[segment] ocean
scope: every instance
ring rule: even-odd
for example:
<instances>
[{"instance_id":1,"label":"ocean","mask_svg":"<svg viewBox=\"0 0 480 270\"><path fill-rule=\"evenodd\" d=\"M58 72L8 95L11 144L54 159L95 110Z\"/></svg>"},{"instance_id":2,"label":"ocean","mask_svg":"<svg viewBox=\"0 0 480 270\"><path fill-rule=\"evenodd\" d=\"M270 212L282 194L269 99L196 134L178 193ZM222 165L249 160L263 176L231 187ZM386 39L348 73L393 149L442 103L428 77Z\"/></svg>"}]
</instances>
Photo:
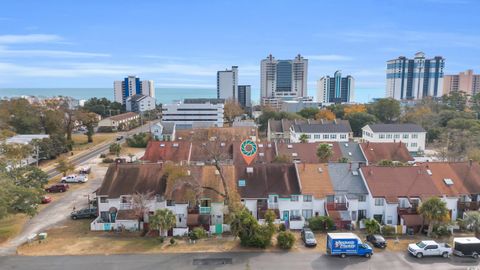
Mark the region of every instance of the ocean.
<instances>
[{"instance_id":1,"label":"ocean","mask_svg":"<svg viewBox=\"0 0 480 270\"><path fill-rule=\"evenodd\" d=\"M78 99L88 99L94 97L100 98L104 97L113 100L113 88L0 88L0 98L7 97L17 97L25 95L44 97L49 97L61 95L64 96L69 96ZM216 89L204 88L164 88L160 87L156 89L156 95L157 103L170 103L177 100L181 100L185 98L216 98ZM357 88L355 91L355 102L368 102L375 98L384 96L384 89L361 89ZM252 89L251 97L253 104L258 104L260 94L258 89ZM311 96L315 96L315 92L310 89L308 94Z\"/></svg>"}]
</instances>

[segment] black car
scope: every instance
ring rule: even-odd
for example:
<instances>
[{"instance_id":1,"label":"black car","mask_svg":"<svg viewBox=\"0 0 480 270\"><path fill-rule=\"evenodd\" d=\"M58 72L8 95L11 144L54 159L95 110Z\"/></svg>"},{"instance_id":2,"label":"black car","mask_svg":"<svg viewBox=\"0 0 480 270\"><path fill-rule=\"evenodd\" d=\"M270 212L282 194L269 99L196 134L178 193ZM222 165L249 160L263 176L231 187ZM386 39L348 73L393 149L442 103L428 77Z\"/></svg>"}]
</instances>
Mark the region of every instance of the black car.
<instances>
[{"instance_id":1,"label":"black car","mask_svg":"<svg viewBox=\"0 0 480 270\"><path fill-rule=\"evenodd\" d=\"M301 237L303 241L307 247L315 247L317 244L316 239L313 233L310 228L303 228L301 231Z\"/></svg>"},{"instance_id":2,"label":"black car","mask_svg":"<svg viewBox=\"0 0 480 270\"><path fill-rule=\"evenodd\" d=\"M70 216L72 220L81 219L93 218L97 217L97 209L95 208L87 208L78 210L72 212Z\"/></svg>"},{"instance_id":3,"label":"black car","mask_svg":"<svg viewBox=\"0 0 480 270\"><path fill-rule=\"evenodd\" d=\"M372 235L367 235L367 239L365 239L369 242L374 246L378 248L386 248L387 244L387 243L383 236L376 234Z\"/></svg>"}]
</instances>

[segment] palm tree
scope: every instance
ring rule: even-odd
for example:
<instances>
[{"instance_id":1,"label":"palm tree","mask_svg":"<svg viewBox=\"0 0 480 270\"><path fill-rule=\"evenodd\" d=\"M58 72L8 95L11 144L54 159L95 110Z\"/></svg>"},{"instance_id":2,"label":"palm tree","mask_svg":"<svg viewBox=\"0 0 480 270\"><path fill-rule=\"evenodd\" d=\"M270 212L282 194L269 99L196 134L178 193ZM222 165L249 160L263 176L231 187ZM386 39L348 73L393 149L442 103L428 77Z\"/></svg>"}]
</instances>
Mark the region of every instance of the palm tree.
<instances>
[{"instance_id":1,"label":"palm tree","mask_svg":"<svg viewBox=\"0 0 480 270\"><path fill-rule=\"evenodd\" d=\"M308 135L306 134L301 134L299 138L300 142L303 143L307 143L308 141Z\"/></svg>"},{"instance_id":2,"label":"palm tree","mask_svg":"<svg viewBox=\"0 0 480 270\"><path fill-rule=\"evenodd\" d=\"M470 211L472 212L468 212L465 214L465 218L461 221L462 223L466 228L475 232L475 236L477 236L477 238L480 234L480 212L474 211Z\"/></svg>"},{"instance_id":3,"label":"palm tree","mask_svg":"<svg viewBox=\"0 0 480 270\"><path fill-rule=\"evenodd\" d=\"M326 163L330 159L333 154L333 151L331 146L327 144L320 144L317 149L317 153L316 153L318 158L321 163Z\"/></svg>"},{"instance_id":4,"label":"palm tree","mask_svg":"<svg viewBox=\"0 0 480 270\"><path fill-rule=\"evenodd\" d=\"M363 222L365 223L365 227L367 234L372 234L379 233L381 228L380 224L379 223L376 219L367 219Z\"/></svg>"},{"instance_id":5,"label":"palm tree","mask_svg":"<svg viewBox=\"0 0 480 270\"><path fill-rule=\"evenodd\" d=\"M68 160L64 157L61 157L57 162L56 168L59 172L63 174L64 178L65 177L67 173L74 170L74 165Z\"/></svg>"},{"instance_id":6,"label":"palm tree","mask_svg":"<svg viewBox=\"0 0 480 270\"><path fill-rule=\"evenodd\" d=\"M154 215L151 216L149 220L150 226L151 228L155 228L158 230L160 239L162 237L163 237L165 231L167 231L173 228L176 224L176 218L175 214L171 211L167 209L160 209L155 211Z\"/></svg>"},{"instance_id":7,"label":"palm tree","mask_svg":"<svg viewBox=\"0 0 480 270\"><path fill-rule=\"evenodd\" d=\"M114 144L111 144L109 148L109 152L116 155L118 157L119 157L121 150L121 145L117 143L112 143Z\"/></svg>"},{"instance_id":8,"label":"palm tree","mask_svg":"<svg viewBox=\"0 0 480 270\"><path fill-rule=\"evenodd\" d=\"M429 223L428 231L427 235L430 237L433 230L434 225L439 223L445 220L449 212L444 201L437 197L431 197L421 204L419 208L419 212L423 217L425 221L426 219Z\"/></svg>"}]
</instances>

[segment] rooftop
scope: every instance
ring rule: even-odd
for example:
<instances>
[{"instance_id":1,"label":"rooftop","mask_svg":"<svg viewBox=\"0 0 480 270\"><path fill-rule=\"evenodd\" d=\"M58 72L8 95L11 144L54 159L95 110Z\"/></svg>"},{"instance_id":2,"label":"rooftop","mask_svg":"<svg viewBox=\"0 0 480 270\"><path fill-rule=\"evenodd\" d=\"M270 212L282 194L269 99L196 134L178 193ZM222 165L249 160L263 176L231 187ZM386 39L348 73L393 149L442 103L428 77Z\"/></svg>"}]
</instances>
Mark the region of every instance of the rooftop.
<instances>
[{"instance_id":1,"label":"rooftop","mask_svg":"<svg viewBox=\"0 0 480 270\"><path fill-rule=\"evenodd\" d=\"M333 154L329 161L332 162L336 162L342 157L342 153L339 146L339 143L335 142L326 142L322 143L276 143L276 152L277 156L285 155L287 157L292 160L298 160L305 163L318 163L319 161L316 153L319 144L329 144L332 146Z\"/></svg>"},{"instance_id":2,"label":"rooftop","mask_svg":"<svg viewBox=\"0 0 480 270\"><path fill-rule=\"evenodd\" d=\"M374 124L366 125L374 132L426 132L424 128L419 125L411 123L407 123L403 124Z\"/></svg>"},{"instance_id":3,"label":"rooftop","mask_svg":"<svg viewBox=\"0 0 480 270\"><path fill-rule=\"evenodd\" d=\"M28 144L33 140L38 139L36 140L41 140L45 138L49 138L49 135L47 134L23 134L21 135L16 135L12 137L6 139L6 143L8 144L13 143L24 144Z\"/></svg>"},{"instance_id":4,"label":"rooftop","mask_svg":"<svg viewBox=\"0 0 480 270\"><path fill-rule=\"evenodd\" d=\"M134 112L129 112L125 113L109 117L109 119L117 121L119 121L127 119L138 116L138 114Z\"/></svg>"},{"instance_id":5,"label":"rooftop","mask_svg":"<svg viewBox=\"0 0 480 270\"><path fill-rule=\"evenodd\" d=\"M333 187L336 194L357 195L364 194L364 195L369 193L358 171L358 164L352 163L353 164L345 163L328 163L328 170Z\"/></svg>"},{"instance_id":6,"label":"rooftop","mask_svg":"<svg viewBox=\"0 0 480 270\"><path fill-rule=\"evenodd\" d=\"M333 122L312 124L304 123L306 124L296 124L292 125L293 130L298 133L348 133L352 132L350 125L344 121L337 121Z\"/></svg>"},{"instance_id":7,"label":"rooftop","mask_svg":"<svg viewBox=\"0 0 480 270\"><path fill-rule=\"evenodd\" d=\"M365 157L369 164L376 164L383 160L388 160L406 163L410 161L414 161L414 158L410 154L404 143L400 142L388 143L377 143L367 142L365 143L360 143L361 149Z\"/></svg>"},{"instance_id":8,"label":"rooftop","mask_svg":"<svg viewBox=\"0 0 480 270\"><path fill-rule=\"evenodd\" d=\"M316 198L324 198L329 195L334 195L335 193L330 179L328 167L326 164L310 164L303 163L299 164L295 164L296 169L298 173L301 187L301 194L312 195Z\"/></svg>"},{"instance_id":9,"label":"rooftop","mask_svg":"<svg viewBox=\"0 0 480 270\"><path fill-rule=\"evenodd\" d=\"M421 166L430 173L435 185L440 192L444 195L448 196L457 197L461 195L466 195L470 194L470 193L464 184L464 180L458 175L448 162L431 162L418 165Z\"/></svg>"}]
</instances>

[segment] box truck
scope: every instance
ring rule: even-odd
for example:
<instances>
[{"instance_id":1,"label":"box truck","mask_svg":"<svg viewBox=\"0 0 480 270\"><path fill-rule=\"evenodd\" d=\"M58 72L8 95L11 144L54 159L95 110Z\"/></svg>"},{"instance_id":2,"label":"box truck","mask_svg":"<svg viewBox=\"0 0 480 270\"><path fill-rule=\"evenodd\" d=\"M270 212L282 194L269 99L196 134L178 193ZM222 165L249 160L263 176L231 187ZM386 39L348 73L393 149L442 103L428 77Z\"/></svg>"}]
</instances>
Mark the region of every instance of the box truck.
<instances>
[{"instance_id":1,"label":"box truck","mask_svg":"<svg viewBox=\"0 0 480 270\"><path fill-rule=\"evenodd\" d=\"M454 238L454 242L453 253L454 254L458 256L470 256L476 259L478 259L478 258L480 254L480 241L478 238L474 237L462 237L458 238Z\"/></svg>"},{"instance_id":2,"label":"box truck","mask_svg":"<svg viewBox=\"0 0 480 270\"><path fill-rule=\"evenodd\" d=\"M360 238L356 234L350 233L327 233L327 254L332 255L337 255L345 258L347 255L362 256L369 258L373 255L373 249L367 244L362 242Z\"/></svg>"}]
</instances>

